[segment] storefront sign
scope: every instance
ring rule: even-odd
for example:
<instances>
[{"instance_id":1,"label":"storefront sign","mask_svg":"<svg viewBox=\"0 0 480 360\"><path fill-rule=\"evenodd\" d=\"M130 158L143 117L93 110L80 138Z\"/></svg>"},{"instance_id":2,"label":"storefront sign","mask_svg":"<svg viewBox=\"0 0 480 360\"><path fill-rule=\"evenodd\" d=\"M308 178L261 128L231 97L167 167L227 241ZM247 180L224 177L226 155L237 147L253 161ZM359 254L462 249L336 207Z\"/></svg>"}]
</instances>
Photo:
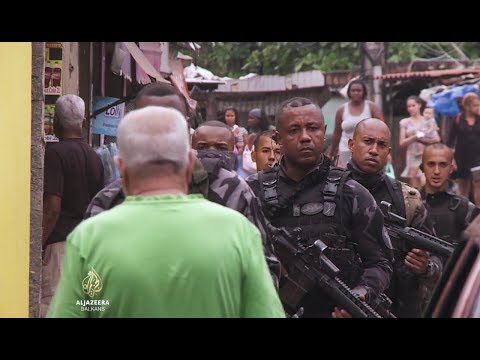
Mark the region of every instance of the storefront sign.
<instances>
[{"instance_id":1,"label":"storefront sign","mask_svg":"<svg viewBox=\"0 0 480 360\"><path fill-rule=\"evenodd\" d=\"M112 107L92 118L91 127L91 132L95 134L102 134L112 136L116 136L118 126L120 121L124 115L124 103L120 104ZM104 107L108 105L113 103L120 99L109 97L93 97L93 113Z\"/></svg>"},{"instance_id":2,"label":"storefront sign","mask_svg":"<svg viewBox=\"0 0 480 360\"><path fill-rule=\"evenodd\" d=\"M44 113L44 138L46 142L56 142L60 140L54 135L53 128L53 122L55 103L58 98L62 95L62 70L63 62L62 43L58 42L45 42L45 64L44 87L45 102Z\"/></svg>"},{"instance_id":3,"label":"storefront sign","mask_svg":"<svg viewBox=\"0 0 480 360\"><path fill-rule=\"evenodd\" d=\"M54 134L53 122L55 105L53 104L45 104L44 107L44 138L46 142L55 142L59 141L57 137Z\"/></svg>"},{"instance_id":4,"label":"storefront sign","mask_svg":"<svg viewBox=\"0 0 480 360\"><path fill-rule=\"evenodd\" d=\"M61 43L45 42L45 64L44 87L44 95L61 95L62 91L62 67L63 63L62 48Z\"/></svg>"}]
</instances>

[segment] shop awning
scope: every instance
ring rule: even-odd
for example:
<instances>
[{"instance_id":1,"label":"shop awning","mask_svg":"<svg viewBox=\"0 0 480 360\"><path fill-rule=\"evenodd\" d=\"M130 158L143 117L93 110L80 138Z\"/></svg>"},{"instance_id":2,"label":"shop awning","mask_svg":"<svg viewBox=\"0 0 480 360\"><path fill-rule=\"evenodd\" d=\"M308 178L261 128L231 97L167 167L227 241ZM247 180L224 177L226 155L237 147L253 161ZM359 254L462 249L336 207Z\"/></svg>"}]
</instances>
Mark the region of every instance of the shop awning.
<instances>
[{"instance_id":1,"label":"shop awning","mask_svg":"<svg viewBox=\"0 0 480 360\"><path fill-rule=\"evenodd\" d=\"M154 67L146 57L140 48L133 42L123 42L125 47L132 56L137 63L145 72L145 73L154 78L159 82L163 82L170 83L170 82L163 78L163 77Z\"/></svg>"}]
</instances>

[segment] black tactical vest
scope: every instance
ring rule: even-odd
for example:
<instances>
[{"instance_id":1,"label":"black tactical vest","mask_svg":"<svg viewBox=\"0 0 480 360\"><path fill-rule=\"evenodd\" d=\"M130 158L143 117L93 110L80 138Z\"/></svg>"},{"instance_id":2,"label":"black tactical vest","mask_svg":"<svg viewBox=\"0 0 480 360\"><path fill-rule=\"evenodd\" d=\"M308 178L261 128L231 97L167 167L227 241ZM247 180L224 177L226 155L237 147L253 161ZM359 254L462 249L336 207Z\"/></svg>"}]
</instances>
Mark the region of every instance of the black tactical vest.
<instances>
[{"instance_id":1,"label":"black tactical vest","mask_svg":"<svg viewBox=\"0 0 480 360\"><path fill-rule=\"evenodd\" d=\"M342 198L345 181L350 177L350 171L340 168L330 168L325 181L320 181L317 185L299 190L291 197L282 203L279 199L277 190L278 184L278 166L270 170L258 173L260 189L260 196L265 212L273 226L286 228L290 232L294 234L301 233L299 237L289 241L300 241L305 244L310 244L320 238L328 247L326 254L341 271L340 278L351 284L357 283L361 274L360 259L356 246L350 236L349 224L344 224L343 213L342 209L343 205ZM278 252L281 262L282 254Z\"/></svg>"},{"instance_id":2,"label":"black tactical vest","mask_svg":"<svg viewBox=\"0 0 480 360\"><path fill-rule=\"evenodd\" d=\"M391 298L393 302L391 310L397 317L416 317L420 316L420 302L421 292L419 277L409 270L407 268L404 263L406 253L410 250L405 241L392 238L392 243L394 250L394 271L391 278L389 287L384 293ZM392 205L391 211L400 216L406 219L406 210L405 201L402 189L402 183L398 180L385 177L384 184L386 184L373 194L378 205L383 200L390 202ZM406 221L397 220L396 224L403 227L407 226Z\"/></svg>"},{"instance_id":3,"label":"black tactical vest","mask_svg":"<svg viewBox=\"0 0 480 360\"><path fill-rule=\"evenodd\" d=\"M406 219L406 211L405 200L403 195L402 186L401 182L395 179L392 179L388 177L385 177L385 182L388 194L392 200L391 202L392 206L391 211L400 216ZM394 249L394 257L396 262L400 261L402 263L407 251L406 245L404 241L398 241L392 240L392 244ZM378 205L383 199L379 194L375 194L375 199ZM396 224L403 227L407 226L406 220L401 222L400 219ZM388 226L388 223L384 224Z\"/></svg>"},{"instance_id":4,"label":"black tactical vest","mask_svg":"<svg viewBox=\"0 0 480 360\"><path fill-rule=\"evenodd\" d=\"M406 212L405 201L403 195L402 186L401 182L395 179L391 178L387 176L385 178L385 183L387 187L389 194L393 200L392 205L392 211L401 217L406 218ZM375 199L378 205L384 199L378 198L375 195ZM404 223L399 225L407 226Z\"/></svg>"},{"instance_id":5,"label":"black tactical vest","mask_svg":"<svg viewBox=\"0 0 480 360\"><path fill-rule=\"evenodd\" d=\"M468 200L462 197L449 194L447 196L443 202L438 206L432 207L427 200L423 200L434 226L437 237L456 245L460 240L462 232L466 226L466 218L468 210Z\"/></svg>"}]
</instances>

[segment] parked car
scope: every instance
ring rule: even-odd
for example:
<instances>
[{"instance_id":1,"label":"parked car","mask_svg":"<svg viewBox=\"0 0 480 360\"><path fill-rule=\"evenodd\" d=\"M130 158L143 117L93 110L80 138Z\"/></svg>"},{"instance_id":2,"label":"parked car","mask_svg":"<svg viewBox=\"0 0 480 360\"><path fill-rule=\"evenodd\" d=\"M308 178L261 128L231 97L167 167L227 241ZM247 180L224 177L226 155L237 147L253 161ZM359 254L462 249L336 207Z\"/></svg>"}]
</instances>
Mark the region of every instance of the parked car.
<instances>
[{"instance_id":1,"label":"parked car","mask_svg":"<svg viewBox=\"0 0 480 360\"><path fill-rule=\"evenodd\" d=\"M466 230L464 236L464 241L457 245L454 252L445 267L444 271L434 292L431 300L424 314L424 317L431 318L480 318L480 216L478 216Z\"/></svg>"}]
</instances>

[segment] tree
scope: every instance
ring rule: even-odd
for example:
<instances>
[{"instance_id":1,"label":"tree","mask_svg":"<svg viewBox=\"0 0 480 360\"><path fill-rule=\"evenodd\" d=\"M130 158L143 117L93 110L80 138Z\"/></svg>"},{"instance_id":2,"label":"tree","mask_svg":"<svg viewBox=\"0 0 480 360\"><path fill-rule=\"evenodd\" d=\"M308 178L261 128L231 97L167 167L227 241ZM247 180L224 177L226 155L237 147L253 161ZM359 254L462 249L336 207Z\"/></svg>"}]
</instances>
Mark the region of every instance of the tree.
<instances>
[{"instance_id":1,"label":"tree","mask_svg":"<svg viewBox=\"0 0 480 360\"><path fill-rule=\"evenodd\" d=\"M312 70L320 70L327 71L355 67L360 61L360 52L356 43L351 42L256 42L219 42L215 43L198 43L202 46L198 60L198 65L207 68L219 76L237 77L252 72L262 75L273 74L283 75L294 72ZM341 52L342 56L338 57Z\"/></svg>"},{"instance_id":2,"label":"tree","mask_svg":"<svg viewBox=\"0 0 480 360\"><path fill-rule=\"evenodd\" d=\"M237 78L250 72L256 73L260 75L284 75L295 72L313 70L331 71L358 68L361 63L361 53L357 42L225 42L207 43L203 42L197 59L197 65L208 69L219 76L226 76ZM420 58L454 59L461 60L480 58L480 43L476 42L390 42L388 46L387 62L396 62L409 61Z\"/></svg>"}]
</instances>

